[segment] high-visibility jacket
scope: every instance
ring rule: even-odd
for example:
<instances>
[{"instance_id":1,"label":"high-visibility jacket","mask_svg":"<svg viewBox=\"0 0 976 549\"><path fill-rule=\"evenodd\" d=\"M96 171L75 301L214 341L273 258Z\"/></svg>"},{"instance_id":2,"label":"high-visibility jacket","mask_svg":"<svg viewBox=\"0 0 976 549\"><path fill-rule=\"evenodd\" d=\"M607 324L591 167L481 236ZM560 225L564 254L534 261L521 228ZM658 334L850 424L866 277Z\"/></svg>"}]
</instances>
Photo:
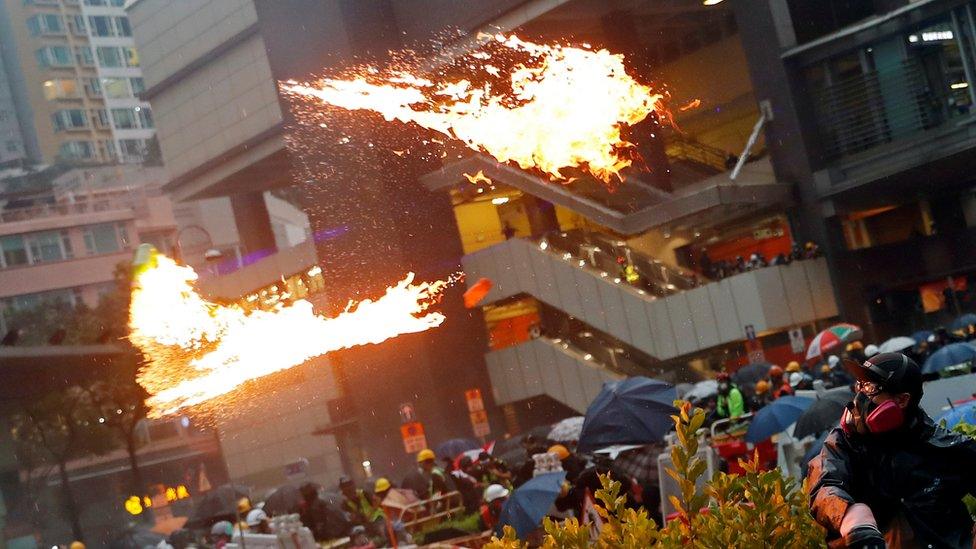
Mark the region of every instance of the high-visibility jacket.
<instances>
[{"instance_id":1,"label":"high-visibility jacket","mask_svg":"<svg viewBox=\"0 0 976 549\"><path fill-rule=\"evenodd\" d=\"M728 395L718 395L716 410L717 414L721 417L728 418L736 418L745 414L745 402L742 394L736 385L732 385L729 391Z\"/></svg>"}]
</instances>

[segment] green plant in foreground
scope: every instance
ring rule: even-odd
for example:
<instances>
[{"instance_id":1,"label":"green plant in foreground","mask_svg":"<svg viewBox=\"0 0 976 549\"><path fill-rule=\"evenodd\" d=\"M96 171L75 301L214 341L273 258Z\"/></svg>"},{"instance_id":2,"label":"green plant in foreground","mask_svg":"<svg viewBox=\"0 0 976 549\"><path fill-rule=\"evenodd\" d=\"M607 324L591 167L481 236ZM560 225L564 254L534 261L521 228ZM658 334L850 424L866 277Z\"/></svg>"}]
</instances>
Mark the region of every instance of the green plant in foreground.
<instances>
[{"instance_id":1,"label":"green plant in foreground","mask_svg":"<svg viewBox=\"0 0 976 549\"><path fill-rule=\"evenodd\" d=\"M757 548L772 547L825 547L824 531L811 517L805 486L790 478L784 478L779 470L759 471L758 457L740 463L746 472L742 475L718 473L700 489L698 483L708 466L698 455L700 442L697 433L704 423L704 411L684 402L676 402L679 413L673 416L678 443L671 450L673 467L667 471L678 484L680 495L671 497L671 503L677 510L678 518L659 528L644 509L637 510L626 508L626 496L620 494L622 483L601 475L602 489L596 492L596 509L605 523L597 538L592 540L589 527L574 519L558 522L546 519L543 525L545 533L542 545L545 549L623 548L632 549L647 547ZM519 540L511 528L506 527L502 538L493 538L486 549L522 549L528 545Z\"/></svg>"},{"instance_id":2,"label":"green plant in foreground","mask_svg":"<svg viewBox=\"0 0 976 549\"><path fill-rule=\"evenodd\" d=\"M976 425L969 424L964 422L961 422L954 426L953 431L970 437L971 438L976 439ZM965 504L970 515L976 520L976 498L971 494L967 494L963 499L964 504Z\"/></svg>"}]
</instances>

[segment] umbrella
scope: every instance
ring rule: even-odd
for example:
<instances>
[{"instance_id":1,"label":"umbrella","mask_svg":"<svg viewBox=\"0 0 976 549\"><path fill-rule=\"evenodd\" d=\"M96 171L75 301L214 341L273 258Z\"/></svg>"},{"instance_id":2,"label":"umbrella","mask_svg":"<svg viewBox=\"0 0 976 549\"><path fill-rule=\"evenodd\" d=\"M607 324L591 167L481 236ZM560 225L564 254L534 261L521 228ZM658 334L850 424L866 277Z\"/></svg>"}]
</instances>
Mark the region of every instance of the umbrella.
<instances>
[{"instance_id":1,"label":"umbrella","mask_svg":"<svg viewBox=\"0 0 976 549\"><path fill-rule=\"evenodd\" d=\"M759 410L752 419L745 437L746 442L757 443L785 430L797 420L813 403L812 399L794 396L784 396Z\"/></svg>"},{"instance_id":2,"label":"umbrella","mask_svg":"<svg viewBox=\"0 0 976 549\"><path fill-rule=\"evenodd\" d=\"M678 399L683 399L686 394L693 389L694 385L690 383L684 382L686 383L680 383L675 386L676 391Z\"/></svg>"},{"instance_id":3,"label":"umbrella","mask_svg":"<svg viewBox=\"0 0 976 549\"><path fill-rule=\"evenodd\" d=\"M241 486L226 484L213 489L203 494L196 502L189 522L195 526L200 526L224 519L235 520L237 513L237 503L240 499L249 495L248 490Z\"/></svg>"},{"instance_id":4,"label":"umbrella","mask_svg":"<svg viewBox=\"0 0 976 549\"><path fill-rule=\"evenodd\" d=\"M927 341L929 336L933 335L933 332L928 330L921 330L913 333L909 336L918 344Z\"/></svg>"},{"instance_id":5,"label":"umbrella","mask_svg":"<svg viewBox=\"0 0 976 549\"><path fill-rule=\"evenodd\" d=\"M806 355L806 360L812 360L826 354L848 342L860 339L863 335L862 330L857 326L850 324L842 323L832 326L816 335L811 342Z\"/></svg>"},{"instance_id":6,"label":"umbrella","mask_svg":"<svg viewBox=\"0 0 976 549\"><path fill-rule=\"evenodd\" d=\"M976 325L976 314L971 313L967 313L958 317L949 325L949 329L952 331L960 330L964 329L968 326L972 325Z\"/></svg>"},{"instance_id":7,"label":"umbrella","mask_svg":"<svg viewBox=\"0 0 976 549\"><path fill-rule=\"evenodd\" d=\"M912 337L899 336L890 339L879 345L878 350L879 353L900 352L915 346L917 343Z\"/></svg>"},{"instance_id":8,"label":"umbrella","mask_svg":"<svg viewBox=\"0 0 976 549\"><path fill-rule=\"evenodd\" d=\"M840 390L830 390L815 400L799 418L794 429L794 436L799 439L827 430L838 425L840 418L845 407L853 398L853 394L847 387Z\"/></svg>"},{"instance_id":9,"label":"umbrella","mask_svg":"<svg viewBox=\"0 0 976 549\"><path fill-rule=\"evenodd\" d=\"M957 365L972 361L976 356L976 348L966 343L951 343L941 348L935 352L926 360L922 369L922 374L928 374L937 373L948 367Z\"/></svg>"},{"instance_id":10,"label":"umbrella","mask_svg":"<svg viewBox=\"0 0 976 549\"><path fill-rule=\"evenodd\" d=\"M972 425L976 425L976 400L957 406L943 414L936 423L945 420L946 424L945 427L950 430L960 423L966 423Z\"/></svg>"},{"instance_id":11,"label":"umbrella","mask_svg":"<svg viewBox=\"0 0 976 549\"><path fill-rule=\"evenodd\" d=\"M450 439L438 445L434 450L437 457L442 459L445 458L453 459L462 453L470 450L481 449L481 444L474 440L467 438Z\"/></svg>"},{"instance_id":12,"label":"umbrella","mask_svg":"<svg viewBox=\"0 0 976 549\"><path fill-rule=\"evenodd\" d=\"M685 394L682 398L689 401L697 401L708 398L717 394L718 388L717 380L704 380L695 384L692 389Z\"/></svg>"},{"instance_id":13,"label":"umbrella","mask_svg":"<svg viewBox=\"0 0 976 549\"><path fill-rule=\"evenodd\" d=\"M162 535L143 528L135 527L131 527L123 532L107 544L109 549L143 549L146 547L155 547L166 538Z\"/></svg>"},{"instance_id":14,"label":"umbrella","mask_svg":"<svg viewBox=\"0 0 976 549\"><path fill-rule=\"evenodd\" d=\"M754 363L742 367L730 376L732 381L738 384L754 383L767 377L771 364L767 363Z\"/></svg>"},{"instance_id":15,"label":"umbrella","mask_svg":"<svg viewBox=\"0 0 976 549\"><path fill-rule=\"evenodd\" d=\"M548 439L557 442L578 442L585 418L582 416L575 416L563 420L557 423L548 434Z\"/></svg>"},{"instance_id":16,"label":"umbrella","mask_svg":"<svg viewBox=\"0 0 976 549\"><path fill-rule=\"evenodd\" d=\"M587 409L578 447L581 452L587 452L615 444L645 444L661 440L673 425L670 416L677 411L672 405L677 393L672 385L658 380L638 376L612 382L605 383L601 391Z\"/></svg>"},{"instance_id":17,"label":"umbrella","mask_svg":"<svg viewBox=\"0 0 976 549\"><path fill-rule=\"evenodd\" d=\"M519 538L523 539L540 525L543 518L548 512L560 493L566 474L565 470L560 472L546 473L535 477L524 484L513 492L504 504L496 530L497 535L501 535L503 526L508 525L514 528Z\"/></svg>"},{"instance_id":18,"label":"umbrella","mask_svg":"<svg viewBox=\"0 0 976 549\"><path fill-rule=\"evenodd\" d=\"M286 484L281 486L273 491L265 500L263 510L270 516L284 515L296 513L302 500L302 497L298 487L290 484Z\"/></svg>"}]
</instances>

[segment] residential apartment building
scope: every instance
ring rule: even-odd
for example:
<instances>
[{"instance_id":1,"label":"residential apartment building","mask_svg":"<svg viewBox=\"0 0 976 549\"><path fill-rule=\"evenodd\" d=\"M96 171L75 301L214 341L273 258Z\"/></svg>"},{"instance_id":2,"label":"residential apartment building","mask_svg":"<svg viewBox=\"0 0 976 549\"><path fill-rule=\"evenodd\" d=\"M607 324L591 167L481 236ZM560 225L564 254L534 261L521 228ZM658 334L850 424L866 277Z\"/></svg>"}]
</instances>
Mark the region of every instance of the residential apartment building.
<instances>
[{"instance_id":1,"label":"residential apartment building","mask_svg":"<svg viewBox=\"0 0 976 549\"><path fill-rule=\"evenodd\" d=\"M153 152L154 121L148 103L138 98L145 88L129 23L121 0L4 0L0 7L0 49L6 74L3 78L11 89L14 110L7 117L15 116L24 135L26 156L31 163L80 162L140 162Z\"/></svg>"}]
</instances>

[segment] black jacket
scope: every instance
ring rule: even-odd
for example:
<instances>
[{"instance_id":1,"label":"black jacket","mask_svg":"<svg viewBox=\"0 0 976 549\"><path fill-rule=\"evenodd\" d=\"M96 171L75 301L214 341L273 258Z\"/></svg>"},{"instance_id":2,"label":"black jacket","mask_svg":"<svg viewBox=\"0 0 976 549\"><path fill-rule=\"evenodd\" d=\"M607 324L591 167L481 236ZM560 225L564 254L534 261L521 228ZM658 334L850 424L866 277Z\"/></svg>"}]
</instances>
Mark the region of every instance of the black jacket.
<instances>
[{"instance_id":1,"label":"black jacket","mask_svg":"<svg viewBox=\"0 0 976 549\"><path fill-rule=\"evenodd\" d=\"M820 455L810 464L810 481L811 509L816 520L828 530L828 539L837 537L843 516L851 503L864 503L870 507L891 548L904 547L931 547L972 548L973 523L961 499L967 492L976 495L976 441L935 426L930 417L920 410L901 429L882 435L856 436L848 437L841 428L835 428L827 437Z\"/></svg>"}]
</instances>

